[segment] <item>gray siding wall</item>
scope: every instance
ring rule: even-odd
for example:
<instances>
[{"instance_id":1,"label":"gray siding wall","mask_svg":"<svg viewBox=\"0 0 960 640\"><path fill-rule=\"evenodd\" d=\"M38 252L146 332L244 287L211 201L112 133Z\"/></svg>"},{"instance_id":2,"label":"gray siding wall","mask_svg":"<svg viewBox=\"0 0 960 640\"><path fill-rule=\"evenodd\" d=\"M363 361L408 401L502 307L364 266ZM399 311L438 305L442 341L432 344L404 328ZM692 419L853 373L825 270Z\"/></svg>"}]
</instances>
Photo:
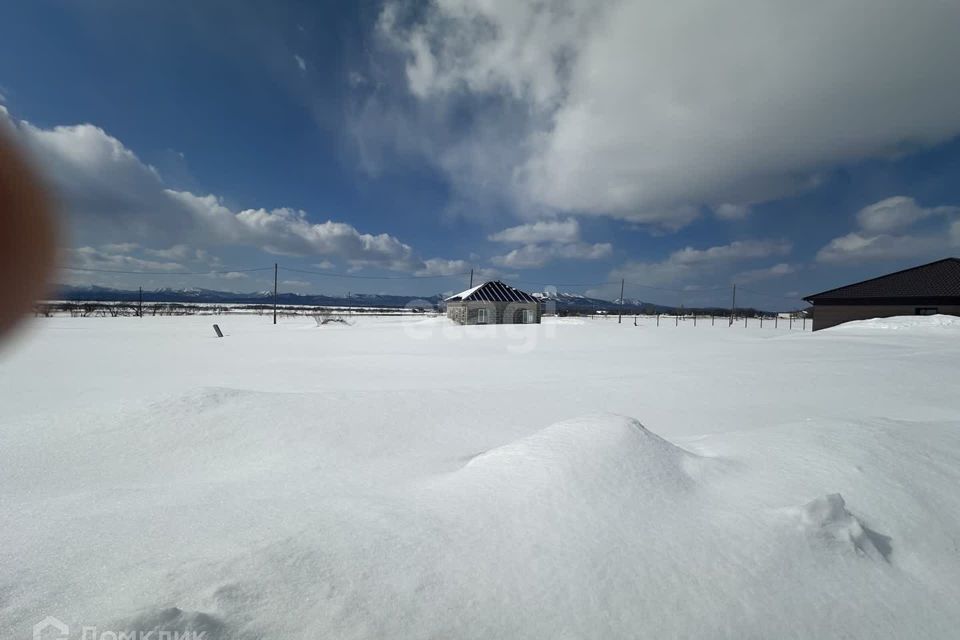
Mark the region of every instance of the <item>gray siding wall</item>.
<instances>
[{"instance_id":1,"label":"gray siding wall","mask_svg":"<svg viewBox=\"0 0 960 640\"><path fill-rule=\"evenodd\" d=\"M923 307L936 307L940 314L960 316L960 305L946 305L925 304L921 305L815 305L813 315L813 330L815 331L835 326L849 321L905 315L916 315L916 309Z\"/></svg>"},{"instance_id":2,"label":"gray siding wall","mask_svg":"<svg viewBox=\"0 0 960 640\"><path fill-rule=\"evenodd\" d=\"M479 309L487 309L487 319L486 324L511 324L522 323L522 310L529 310L532 314L532 323L540 324L541 316L538 302L490 302L469 301L465 302L447 302L447 317L457 323L473 325L478 323Z\"/></svg>"}]
</instances>

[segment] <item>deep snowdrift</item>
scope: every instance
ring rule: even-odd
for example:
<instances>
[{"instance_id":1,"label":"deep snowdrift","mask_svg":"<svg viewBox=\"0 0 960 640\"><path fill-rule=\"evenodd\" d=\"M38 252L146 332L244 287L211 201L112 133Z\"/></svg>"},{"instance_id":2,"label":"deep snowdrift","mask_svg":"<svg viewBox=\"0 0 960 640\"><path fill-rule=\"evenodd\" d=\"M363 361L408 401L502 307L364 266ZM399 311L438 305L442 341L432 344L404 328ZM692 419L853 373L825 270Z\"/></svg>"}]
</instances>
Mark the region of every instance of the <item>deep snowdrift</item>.
<instances>
[{"instance_id":1,"label":"deep snowdrift","mask_svg":"<svg viewBox=\"0 0 960 640\"><path fill-rule=\"evenodd\" d=\"M941 332L945 329L955 331L960 330L960 317L939 314L930 316L900 316L853 321L838 325L826 330L832 332L856 333L866 330L905 331L913 332L922 331Z\"/></svg>"},{"instance_id":2,"label":"deep snowdrift","mask_svg":"<svg viewBox=\"0 0 960 640\"><path fill-rule=\"evenodd\" d=\"M960 622L960 427L955 379L960 327L884 332L869 327L811 334L707 327L636 327L601 321L497 329L365 320L352 327L314 327L311 320L266 327L254 318L219 320L229 338L208 339L209 321L185 318L173 320L55 320L0 364L0 511L0 638L30 638L32 625L50 614L78 629L204 631L207 638L528 637L544 638L775 637L951 638Z\"/></svg>"}]
</instances>

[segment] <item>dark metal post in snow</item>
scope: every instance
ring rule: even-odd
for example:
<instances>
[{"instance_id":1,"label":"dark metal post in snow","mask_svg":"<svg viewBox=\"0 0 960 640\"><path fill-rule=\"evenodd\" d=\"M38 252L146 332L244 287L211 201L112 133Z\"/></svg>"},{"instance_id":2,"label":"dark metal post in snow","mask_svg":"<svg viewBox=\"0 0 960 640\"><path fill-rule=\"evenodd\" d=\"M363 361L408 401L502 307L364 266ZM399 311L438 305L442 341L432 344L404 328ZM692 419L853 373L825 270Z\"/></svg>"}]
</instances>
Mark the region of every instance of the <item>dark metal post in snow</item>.
<instances>
[{"instance_id":1,"label":"dark metal post in snow","mask_svg":"<svg viewBox=\"0 0 960 640\"><path fill-rule=\"evenodd\" d=\"M733 288L732 301L730 314L729 325L727 326L732 326L734 321L735 309L736 290L736 286L737 285L733 284Z\"/></svg>"},{"instance_id":2,"label":"dark metal post in snow","mask_svg":"<svg viewBox=\"0 0 960 640\"><path fill-rule=\"evenodd\" d=\"M278 266L275 262L275 277L273 297L273 324L276 325L277 323L277 293L278 271Z\"/></svg>"},{"instance_id":3,"label":"dark metal post in snow","mask_svg":"<svg viewBox=\"0 0 960 640\"><path fill-rule=\"evenodd\" d=\"M143 301L142 290L142 285L139 289L138 311L138 317L142 318L142 305Z\"/></svg>"},{"instance_id":4,"label":"dark metal post in snow","mask_svg":"<svg viewBox=\"0 0 960 640\"><path fill-rule=\"evenodd\" d=\"M618 324L622 324L622 310L623 306L624 286L624 278L621 281L621 289L619 302L618 313Z\"/></svg>"}]
</instances>

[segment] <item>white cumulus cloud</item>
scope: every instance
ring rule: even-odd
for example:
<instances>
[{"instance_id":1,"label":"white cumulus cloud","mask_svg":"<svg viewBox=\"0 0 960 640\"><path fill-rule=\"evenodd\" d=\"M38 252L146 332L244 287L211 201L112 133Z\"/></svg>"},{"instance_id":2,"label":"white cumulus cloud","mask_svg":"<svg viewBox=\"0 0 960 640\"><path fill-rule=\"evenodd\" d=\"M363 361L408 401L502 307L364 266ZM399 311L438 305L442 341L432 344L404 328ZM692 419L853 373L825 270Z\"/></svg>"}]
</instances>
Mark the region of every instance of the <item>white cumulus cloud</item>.
<instances>
[{"instance_id":1,"label":"white cumulus cloud","mask_svg":"<svg viewBox=\"0 0 960 640\"><path fill-rule=\"evenodd\" d=\"M567 243L578 241L580 236L579 224L575 219L571 218L563 221L539 221L508 228L489 236L489 240L497 242L524 244L531 244L548 242Z\"/></svg>"},{"instance_id":2,"label":"white cumulus cloud","mask_svg":"<svg viewBox=\"0 0 960 640\"><path fill-rule=\"evenodd\" d=\"M861 209L855 216L859 229L833 239L816 253L816 261L826 263L846 263L926 257L934 258L960 244L960 234L956 233L960 220L960 207L950 206L922 207L912 197L896 196L879 201ZM922 220L943 218L947 219L947 229L916 230Z\"/></svg>"},{"instance_id":3,"label":"white cumulus cloud","mask_svg":"<svg viewBox=\"0 0 960 640\"><path fill-rule=\"evenodd\" d=\"M506 254L492 257L491 262L498 266L513 268L537 268L557 259L593 260L606 258L612 254L612 245L608 243L597 243L593 244L577 242L569 244L530 244L511 251Z\"/></svg>"},{"instance_id":4,"label":"white cumulus cloud","mask_svg":"<svg viewBox=\"0 0 960 640\"><path fill-rule=\"evenodd\" d=\"M717 217L724 220L741 220L746 218L750 214L751 210L749 206L726 203L718 205L714 208L714 212Z\"/></svg>"},{"instance_id":5,"label":"white cumulus cloud","mask_svg":"<svg viewBox=\"0 0 960 640\"><path fill-rule=\"evenodd\" d=\"M773 239L735 241L725 245L719 245L702 249L687 247L673 252L666 259L654 262L638 261L630 261L611 272L611 279L617 280L624 279L635 284L653 286L676 286L706 279L715 280L730 274L734 265L747 261L790 254L792 248L789 242Z\"/></svg>"},{"instance_id":6,"label":"white cumulus cloud","mask_svg":"<svg viewBox=\"0 0 960 640\"><path fill-rule=\"evenodd\" d=\"M788 263L778 263L769 267L749 270L741 272L735 276L735 281L738 283L748 284L754 282L772 279L795 273L799 270L797 267Z\"/></svg>"},{"instance_id":7,"label":"white cumulus cloud","mask_svg":"<svg viewBox=\"0 0 960 640\"><path fill-rule=\"evenodd\" d=\"M857 215L857 222L864 231L879 233L896 231L906 228L923 219L939 215L950 215L960 213L960 207L944 206L925 208L921 207L913 198L902 196L897 196L885 199L861 209Z\"/></svg>"},{"instance_id":8,"label":"white cumulus cloud","mask_svg":"<svg viewBox=\"0 0 960 640\"><path fill-rule=\"evenodd\" d=\"M270 209L230 209L218 195L169 189L156 169L140 160L132 150L100 128L90 124L43 128L12 119L4 108L0 114L0 122L24 147L58 195L76 245L113 245L110 251L97 251L84 246L71 256L84 265L118 266L165 269L174 262L153 262L123 255L140 249L147 256L173 261L196 259L211 265L217 261L207 253L210 246L234 245L252 247L272 254L343 259L354 267L372 266L396 270L414 271L432 268L407 244L387 233L365 233L347 223L330 220L313 222L304 211L281 207Z\"/></svg>"},{"instance_id":9,"label":"white cumulus cloud","mask_svg":"<svg viewBox=\"0 0 960 640\"><path fill-rule=\"evenodd\" d=\"M403 87L419 106L413 113L377 105L378 120L405 132L406 139L437 163L459 190L512 194L522 209L610 215L673 229L691 221L698 206L710 206L720 217L739 218L747 214L743 204L769 201L816 184L820 171L866 158L887 157L948 140L960 132L960 84L954 80L960 56L960 4L938 0L873 0L831 1L748 0L734 4L702 0L663 3L652 0L546 0L537 3L436 0L417 13L390 2L380 15L379 32L388 49L403 63Z\"/></svg>"}]
</instances>

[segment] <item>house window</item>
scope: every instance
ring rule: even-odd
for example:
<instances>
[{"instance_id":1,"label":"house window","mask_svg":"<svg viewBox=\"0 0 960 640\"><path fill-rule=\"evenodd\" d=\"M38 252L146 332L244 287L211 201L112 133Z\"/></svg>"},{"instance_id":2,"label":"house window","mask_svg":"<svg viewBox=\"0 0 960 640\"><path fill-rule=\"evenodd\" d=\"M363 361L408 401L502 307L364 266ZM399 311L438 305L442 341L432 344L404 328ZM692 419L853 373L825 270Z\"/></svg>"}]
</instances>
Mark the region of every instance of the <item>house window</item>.
<instances>
[{"instance_id":1,"label":"house window","mask_svg":"<svg viewBox=\"0 0 960 640\"><path fill-rule=\"evenodd\" d=\"M477 324L486 324L488 321L487 309L483 308L479 308L477 314Z\"/></svg>"},{"instance_id":2,"label":"house window","mask_svg":"<svg viewBox=\"0 0 960 640\"><path fill-rule=\"evenodd\" d=\"M915 315L935 315L939 313L938 307L919 307L915 309Z\"/></svg>"}]
</instances>

